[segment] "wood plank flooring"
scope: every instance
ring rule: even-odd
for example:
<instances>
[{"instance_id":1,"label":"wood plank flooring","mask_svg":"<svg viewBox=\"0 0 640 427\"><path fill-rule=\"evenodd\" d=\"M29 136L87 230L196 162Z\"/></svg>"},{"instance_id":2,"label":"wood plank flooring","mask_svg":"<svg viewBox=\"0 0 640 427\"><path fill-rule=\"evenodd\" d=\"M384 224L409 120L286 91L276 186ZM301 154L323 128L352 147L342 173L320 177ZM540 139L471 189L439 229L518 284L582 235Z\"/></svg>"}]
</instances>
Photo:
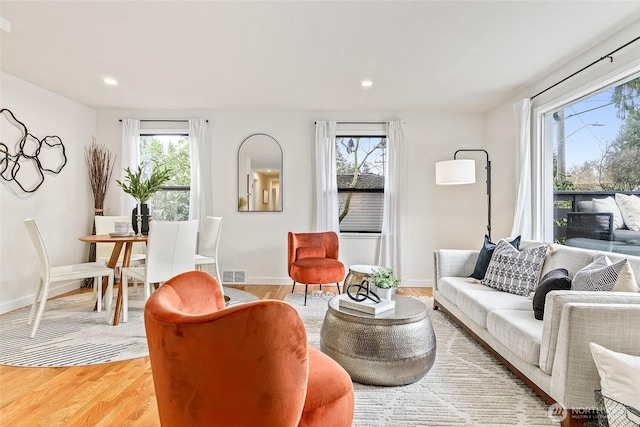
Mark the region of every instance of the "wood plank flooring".
<instances>
[{"instance_id":1,"label":"wood plank flooring","mask_svg":"<svg viewBox=\"0 0 640 427\"><path fill-rule=\"evenodd\" d=\"M56 368L25 368L0 365L0 426L44 426L48 427L61 426L160 426L159 422L149 359L146 357L120 362L82 367ZM261 299L275 299L282 300L292 290L290 285L277 286L248 285L232 287L254 294ZM432 288L402 288L400 294L410 296L431 296Z\"/></svg>"}]
</instances>

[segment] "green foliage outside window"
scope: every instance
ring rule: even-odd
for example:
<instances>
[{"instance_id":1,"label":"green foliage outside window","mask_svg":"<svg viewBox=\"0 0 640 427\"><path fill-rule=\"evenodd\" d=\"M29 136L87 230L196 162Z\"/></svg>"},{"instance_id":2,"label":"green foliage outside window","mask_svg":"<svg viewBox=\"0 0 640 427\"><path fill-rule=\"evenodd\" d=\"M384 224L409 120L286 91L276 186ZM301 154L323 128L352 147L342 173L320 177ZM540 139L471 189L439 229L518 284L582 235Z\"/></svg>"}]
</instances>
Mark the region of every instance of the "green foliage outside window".
<instances>
[{"instance_id":1,"label":"green foliage outside window","mask_svg":"<svg viewBox=\"0 0 640 427\"><path fill-rule=\"evenodd\" d=\"M149 203L151 205L153 218L157 220L169 220L173 221L188 220L189 215L190 179L191 172L189 139L187 135L141 135L140 142L140 162L146 172L163 166L169 168L172 172L170 179L150 198Z\"/></svg>"}]
</instances>

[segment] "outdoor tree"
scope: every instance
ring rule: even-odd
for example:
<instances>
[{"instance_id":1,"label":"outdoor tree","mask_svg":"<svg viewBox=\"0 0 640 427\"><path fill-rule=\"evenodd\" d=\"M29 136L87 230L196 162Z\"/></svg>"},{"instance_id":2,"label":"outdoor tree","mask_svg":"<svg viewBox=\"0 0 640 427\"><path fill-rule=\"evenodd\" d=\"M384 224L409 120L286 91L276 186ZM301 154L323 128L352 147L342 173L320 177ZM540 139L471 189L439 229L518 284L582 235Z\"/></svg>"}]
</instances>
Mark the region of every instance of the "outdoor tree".
<instances>
[{"instance_id":1,"label":"outdoor tree","mask_svg":"<svg viewBox=\"0 0 640 427\"><path fill-rule=\"evenodd\" d=\"M346 188L356 189L357 187L361 173L376 173L383 176L384 170L384 157L386 153L386 138L374 137L340 137L336 139L336 162L338 175L352 175L350 182L346 186ZM352 193L348 192L339 214L339 222L342 222L349 212L352 197Z\"/></svg>"}]
</instances>

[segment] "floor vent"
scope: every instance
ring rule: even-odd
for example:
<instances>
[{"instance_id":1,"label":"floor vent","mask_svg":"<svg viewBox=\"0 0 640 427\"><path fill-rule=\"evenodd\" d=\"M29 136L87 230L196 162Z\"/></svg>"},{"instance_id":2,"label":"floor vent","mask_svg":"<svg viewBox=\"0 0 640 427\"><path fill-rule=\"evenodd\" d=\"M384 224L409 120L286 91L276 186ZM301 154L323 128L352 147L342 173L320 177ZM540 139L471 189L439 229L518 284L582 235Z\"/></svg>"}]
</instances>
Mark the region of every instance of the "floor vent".
<instances>
[{"instance_id":1,"label":"floor vent","mask_svg":"<svg viewBox=\"0 0 640 427\"><path fill-rule=\"evenodd\" d=\"M240 271L223 271L222 275L223 281L223 283L245 283L246 279L246 271L242 270Z\"/></svg>"}]
</instances>

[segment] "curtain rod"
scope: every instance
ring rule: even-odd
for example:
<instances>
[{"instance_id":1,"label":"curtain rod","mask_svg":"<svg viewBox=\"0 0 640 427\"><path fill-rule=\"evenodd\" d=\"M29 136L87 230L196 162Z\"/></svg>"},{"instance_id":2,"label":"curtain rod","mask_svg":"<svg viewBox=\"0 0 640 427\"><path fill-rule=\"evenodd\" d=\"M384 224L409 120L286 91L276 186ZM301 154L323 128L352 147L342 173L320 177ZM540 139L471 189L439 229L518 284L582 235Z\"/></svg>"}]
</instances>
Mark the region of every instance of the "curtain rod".
<instances>
[{"instance_id":1,"label":"curtain rod","mask_svg":"<svg viewBox=\"0 0 640 427\"><path fill-rule=\"evenodd\" d=\"M145 119L141 120L138 121L142 122L184 122L188 122L188 120L174 120L162 119L156 120L148 119ZM119 122L122 122L123 120L124 119L119 119ZM206 120L206 124L207 123L210 121Z\"/></svg>"},{"instance_id":2,"label":"curtain rod","mask_svg":"<svg viewBox=\"0 0 640 427\"><path fill-rule=\"evenodd\" d=\"M380 125L387 124L387 122L336 122L336 124L350 124L348 125L354 124L358 125L359 124L365 124ZM317 124L317 122L314 122L314 124Z\"/></svg>"},{"instance_id":3,"label":"curtain rod","mask_svg":"<svg viewBox=\"0 0 640 427\"><path fill-rule=\"evenodd\" d=\"M597 63L606 59L610 59L610 62L613 62L613 58L612 55L616 53L622 49L639 40L640 40L640 36L639 36L620 47L609 53L605 55L588 65L577 71L565 78L559 81L545 89L531 97L531 100L560 84L580 73L584 71Z\"/></svg>"}]
</instances>

